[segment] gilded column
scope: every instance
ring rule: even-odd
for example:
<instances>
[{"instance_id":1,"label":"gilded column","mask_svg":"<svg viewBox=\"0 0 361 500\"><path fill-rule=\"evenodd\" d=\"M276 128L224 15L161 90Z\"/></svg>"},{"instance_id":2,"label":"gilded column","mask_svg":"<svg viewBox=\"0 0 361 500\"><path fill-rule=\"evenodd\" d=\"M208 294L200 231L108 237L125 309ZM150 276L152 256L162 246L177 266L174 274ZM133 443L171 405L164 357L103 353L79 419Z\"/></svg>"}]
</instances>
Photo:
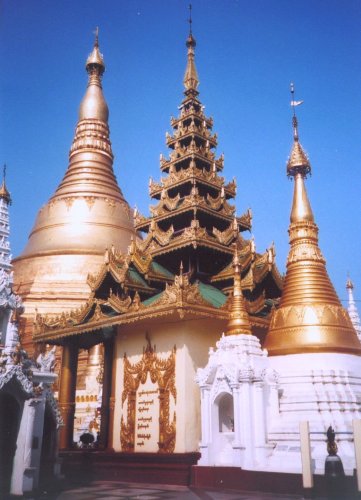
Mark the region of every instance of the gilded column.
<instances>
[{"instance_id":1,"label":"gilded column","mask_svg":"<svg viewBox=\"0 0 361 500\"><path fill-rule=\"evenodd\" d=\"M64 345L63 349L59 393L59 407L64 424L64 426L60 428L59 443L59 450L69 449L72 448L73 438L75 407L76 378L77 374L78 354L78 348L76 344L68 342Z\"/></svg>"},{"instance_id":2,"label":"gilded column","mask_svg":"<svg viewBox=\"0 0 361 500\"><path fill-rule=\"evenodd\" d=\"M110 401L112 394L112 370L113 366L114 344L114 337L104 342L103 369L102 392L101 411L101 418L99 442L99 447L103 449L107 448L109 443L110 411ZM113 405L113 413L114 411L114 403Z\"/></svg>"},{"instance_id":3,"label":"gilded column","mask_svg":"<svg viewBox=\"0 0 361 500\"><path fill-rule=\"evenodd\" d=\"M117 351L114 346L114 340L113 338L112 347L112 352L108 354L105 353L104 357L105 361L108 357L112 359L111 367L109 369L109 375L111 372L111 382L109 390L110 398L109 396L108 422L107 437L107 441L106 446L109 451L113 451L114 422L115 405L116 395L116 381L117 359Z\"/></svg>"}]
</instances>

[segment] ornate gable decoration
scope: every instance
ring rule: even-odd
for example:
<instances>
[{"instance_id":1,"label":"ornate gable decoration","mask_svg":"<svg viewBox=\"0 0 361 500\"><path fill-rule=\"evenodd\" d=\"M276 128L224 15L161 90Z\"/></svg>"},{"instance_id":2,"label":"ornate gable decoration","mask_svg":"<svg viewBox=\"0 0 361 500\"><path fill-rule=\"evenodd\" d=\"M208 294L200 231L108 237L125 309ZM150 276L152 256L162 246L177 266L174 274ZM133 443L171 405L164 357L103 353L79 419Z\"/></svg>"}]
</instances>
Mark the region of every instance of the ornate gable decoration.
<instances>
[{"instance_id":1,"label":"ornate gable decoration","mask_svg":"<svg viewBox=\"0 0 361 500\"><path fill-rule=\"evenodd\" d=\"M163 453L171 453L175 450L176 434L176 413L175 409L176 399L175 374L176 352L175 346L167 358L160 357L156 353L155 346L151 346L150 338L146 334L147 344L141 359L138 363L132 364L124 354L124 382L122 396L122 402L123 414L121 420L121 428L120 435L122 450L129 452L146 450L157 442L157 451ZM171 409L171 405L173 409L173 416Z\"/></svg>"}]
</instances>

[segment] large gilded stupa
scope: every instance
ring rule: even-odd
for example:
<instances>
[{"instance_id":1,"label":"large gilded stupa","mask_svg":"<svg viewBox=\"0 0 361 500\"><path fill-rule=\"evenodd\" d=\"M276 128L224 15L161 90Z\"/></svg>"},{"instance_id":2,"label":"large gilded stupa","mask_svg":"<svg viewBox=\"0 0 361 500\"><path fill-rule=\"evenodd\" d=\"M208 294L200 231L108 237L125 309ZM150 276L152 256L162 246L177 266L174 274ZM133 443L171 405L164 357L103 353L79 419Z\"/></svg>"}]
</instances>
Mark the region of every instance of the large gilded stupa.
<instances>
[{"instance_id":1,"label":"large gilded stupa","mask_svg":"<svg viewBox=\"0 0 361 500\"><path fill-rule=\"evenodd\" d=\"M52 314L74 307L88 296L89 288L86 279L89 272L96 272L103 262L105 248L112 245L125 252L134 234L132 213L118 185L113 169L113 155L109 136L108 115L108 107L103 95L101 80L105 69L103 57L99 50L97 34L94 47L86 62L86 68L89 78L87 89L79 110L79 118L69 156L69 165L64 177L54 194L45 205L40 209L26 246L21 255L14 259L15 290L22 296L25 306L26 328L25 345L30 348L33 318L35 311Z\"/></svg>"}]
</instances>

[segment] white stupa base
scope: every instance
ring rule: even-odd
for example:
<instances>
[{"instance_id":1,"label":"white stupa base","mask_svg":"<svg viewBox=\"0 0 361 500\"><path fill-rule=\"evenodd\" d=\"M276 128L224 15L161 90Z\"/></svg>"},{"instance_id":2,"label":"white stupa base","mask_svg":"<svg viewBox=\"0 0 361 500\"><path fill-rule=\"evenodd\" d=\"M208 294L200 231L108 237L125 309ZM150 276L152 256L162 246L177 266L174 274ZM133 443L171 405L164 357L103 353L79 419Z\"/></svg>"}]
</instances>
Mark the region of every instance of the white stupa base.
<instances>
[{"instance_id":1,"label":"white stupa base","mask_svg":"<svg viewBox=\"0 0 361 500\"><path fill-rule=\"evenodd\" d=\"M267 470L283 472L296 472L301 473L302 469L300 448L299 425L300 421L308 421L310 426L311 454L315 474L324 474L324 466L327 455L326 432L330 425L335 429L338 448L338 454L342 460L346 475L352 475L355 467L355 454L353 442L352 421L356 419L361 419L361 360L359 356L334 353L311 353L269 357L270 366L279 373L279 414L273 416L269 424L267 434L268 442L275 445L274 451L267 461Z\"/></svg>"}]
</instances>

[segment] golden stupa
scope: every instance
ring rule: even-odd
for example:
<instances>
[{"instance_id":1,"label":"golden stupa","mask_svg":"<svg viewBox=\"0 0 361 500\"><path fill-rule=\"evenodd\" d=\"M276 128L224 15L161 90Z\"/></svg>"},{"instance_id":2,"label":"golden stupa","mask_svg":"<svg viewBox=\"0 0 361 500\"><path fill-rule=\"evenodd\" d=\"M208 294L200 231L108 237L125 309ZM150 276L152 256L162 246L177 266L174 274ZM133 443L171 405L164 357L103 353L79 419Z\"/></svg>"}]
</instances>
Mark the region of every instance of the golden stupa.
<instances>
[{"instance_id":1,"label":"golden stupa","mask_svg":"<svg viewBox=\"0 0 361 500\"><path fill-rule=\"evenodd\" d=\"M36 309L40 312L53 314L76 306L89 296L89 288L86 282L87 274L97 272L103 261L105 249L113 244L118 251L126 252L132 236L135 235L132 212L119 187L113 169L113 155L109 137L108 116L108 107L103 95L101 81L105 68L103 57L99 50L98 35L96 33L94 47L86 62L86 67L89 77L87 89L79 110L79 118L69 156L69 166L61 183L46 205L40 209L26 246L22 254L13 260L16 291L22 296L25 304L25 316L32 316Z\"/></svg>"},{"instance_id":2,"label":"golden stupa","mask_svg":"<svg viewBox=\"0 0 361 500\"><path fill-rule=\"evenodd\" d=\"M274 310L264 347L268 350L269 355L279 355L314 352L332 352L349 353L361 355L361 346L347 312L342 306L328 275L325 264L325 260L318 246L318 230L307 194L304 181L311 168L309 160L299 143L297 119L294 113L293 119L294 141L287 167L287 175L294 178L294 191L289 230L290 242L290 249L287 261L287 269L281 301L278 309Z\"/></svg>"}]
</instances>

